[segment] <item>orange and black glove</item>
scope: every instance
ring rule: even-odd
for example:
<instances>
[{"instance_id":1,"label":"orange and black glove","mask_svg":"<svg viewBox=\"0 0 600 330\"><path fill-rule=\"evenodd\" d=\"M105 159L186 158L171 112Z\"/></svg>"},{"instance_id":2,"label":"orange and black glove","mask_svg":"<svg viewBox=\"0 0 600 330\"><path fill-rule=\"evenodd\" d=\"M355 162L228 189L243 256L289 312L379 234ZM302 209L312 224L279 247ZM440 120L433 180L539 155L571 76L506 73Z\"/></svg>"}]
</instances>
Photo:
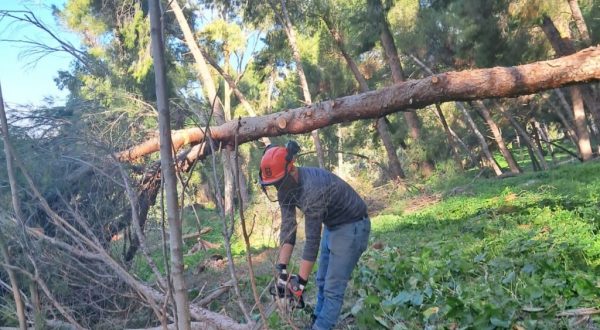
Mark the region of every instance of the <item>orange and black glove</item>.
<instances>
[{"instance_id":1,"label":"orange and black glove","mask_svg":"<svg viewBox=\"0 0 600 330\"><path fill-rule=\"evenodd\" d=\"M287 287L290 292L297 298L301 298L305 287L308 281L304 279L298 275L291 275L288 282Z\"/></svg>"}]
</instances>

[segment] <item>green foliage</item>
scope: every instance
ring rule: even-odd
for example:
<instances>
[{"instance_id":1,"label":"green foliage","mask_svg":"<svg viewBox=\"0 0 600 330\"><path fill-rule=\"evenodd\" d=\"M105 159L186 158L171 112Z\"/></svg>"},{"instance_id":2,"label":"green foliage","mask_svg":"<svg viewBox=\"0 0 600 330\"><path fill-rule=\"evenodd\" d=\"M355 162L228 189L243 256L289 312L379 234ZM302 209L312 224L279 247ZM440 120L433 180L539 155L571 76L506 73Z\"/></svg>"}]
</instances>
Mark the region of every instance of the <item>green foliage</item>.
<instances>
[{"instance_id":1,"label":"green foliage","mask_svg":"<svg viewBox=\"0 0 600 330\"><path fill-rule=\"evenodd\" d=\"M566 309L598 306L600 294L599 274L600 270L600 220L598 213L600 181L594 175L600 168L597 163L562 168L558 170L503 180L478 180L465 188L459 196L455 190L450 190L439 204L409 214L385 213L373 219L373 240L384 242L384 250L369 250L363 258L353 280L361 301L353 311L359 321L359 327L399 329L430 328L508 328L512 327L555 329L570 327L568 319L555 319L557 314Z\"/></svg>"}]
</instances>

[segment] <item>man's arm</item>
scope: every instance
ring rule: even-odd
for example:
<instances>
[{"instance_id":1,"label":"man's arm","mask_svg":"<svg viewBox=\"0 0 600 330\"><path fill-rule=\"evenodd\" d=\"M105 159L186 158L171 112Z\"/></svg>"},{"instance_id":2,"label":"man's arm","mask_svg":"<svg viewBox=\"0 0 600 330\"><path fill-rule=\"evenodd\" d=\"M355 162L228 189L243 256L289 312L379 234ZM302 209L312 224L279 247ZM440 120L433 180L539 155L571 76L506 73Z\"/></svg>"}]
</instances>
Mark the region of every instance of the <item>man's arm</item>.
<instances>
[{"instance_id":1,"label":"man's arm","mask_svg":"<svg viewBox=\"0 0 600 330\"><path fill-rule=\"evenodd\" d=\"M282 203L280 199L281 220L280 235L280 242L281 246L279 254L279 264L288 265L295 243L296 237L296 229L297 225L296 218L296 211L295 206L287 203Z\"/></svg>"},{"instance_id":2,"label":"man's arm","mask_svg":"<svg viewBox=\"0 0 600 330\"><path fill-rule=\"evenodd\" d=\"M280 264L288 265L293 251L294 246L290 244L284 243L280 250L278 262ZM312 272L314 262L302 259L300 263L300 266L298 274L303 279L307 280Z\"/></svg>"},{"instance_id":3,"label":"man's arm","mask_svg":"<svg viewBox=\"0 0 600 330\"><path fill-rule=\"evenodd\" d=\"M279 254L279 259L278 263L281 264L285 264L285 265L289 264L290 259L293 251L294 245L288 243L284 243L281 248Z\"/></svg>"},{"instance_id":4,"label":"man's arm","mask_svg":"<svg viewBox=\"0 0 600 330\"><path fill-rule=\"evenodd\" d=\"M300 263L300 267L298 275L304 280L308 280L309 277L312 272L314 262L302 259Z\"/></svg>"}]
</instances>

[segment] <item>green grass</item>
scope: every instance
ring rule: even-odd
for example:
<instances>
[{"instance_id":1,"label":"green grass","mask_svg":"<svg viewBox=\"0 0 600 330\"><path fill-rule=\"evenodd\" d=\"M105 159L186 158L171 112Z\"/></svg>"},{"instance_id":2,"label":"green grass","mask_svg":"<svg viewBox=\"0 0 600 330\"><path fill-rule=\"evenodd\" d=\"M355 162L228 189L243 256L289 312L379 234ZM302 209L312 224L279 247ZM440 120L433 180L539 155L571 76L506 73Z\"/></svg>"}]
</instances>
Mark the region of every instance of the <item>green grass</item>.
<instances>
[{"instance_id":1,"label":"green grass","mask_svg":"<svg viewBox=\"0 0 600 330\"><path fill-rule=\"evenodd\" d=\"M472 181L461 195L452 195L450 190L438 191L443 197L441 202L411 214L399 214L397 205L389 205L389 210L374 218L372 240L384 242L384 250L367 250L353 276L353 287L361 288L351 293L361 297L352 310L359 328L420 329L487 329L502 328L549 329L578 328L574 319L556 317L562 310L600 306L600 177L600 164L593 164L565 166L556 170L528 174L503 180L483 179ZM468 182L463 178L455 178L453 183ZM599 316L591 319L598 326Z\"/></svg>"}]
</instances>

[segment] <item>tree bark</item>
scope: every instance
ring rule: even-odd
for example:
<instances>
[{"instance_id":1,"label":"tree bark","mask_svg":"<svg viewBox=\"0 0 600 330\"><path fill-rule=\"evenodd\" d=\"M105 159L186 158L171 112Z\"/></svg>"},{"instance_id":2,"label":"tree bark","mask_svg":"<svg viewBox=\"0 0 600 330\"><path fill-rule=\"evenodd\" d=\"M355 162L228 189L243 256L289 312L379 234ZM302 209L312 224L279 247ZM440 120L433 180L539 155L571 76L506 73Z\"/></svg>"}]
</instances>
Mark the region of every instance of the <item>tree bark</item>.
<instances>
[{"instance_id":1,"label":"tree bark","mask_svg":"<svg viewBox=\"0 0 600 330\"><path fill-rule=\"evenodd\" d=\"M571 84L591 81L600 79L600 47L592 47L570 56L513 67L501 67L444 73L421 79L408 80L403 83L360 94L348 96L307 106L256 117L241 118L239 133L240 144L267 136L280 136L286 134L300 134L338 123L375 118L410 108L418 109L437 102L472 100L526 95ZM155 137L114 155L121 161L130 161L159 150L159 138ZM196 127L172 132L173 148L178 149L185 144L201 142L204 138L204 129ZM225 144L233 144L234 136L239 121L235 121L209 129L212 138Z\"/></svg>"},{"instance_id":2,"label":"tree bark","mask_svg":"<svg viewBox=\"0 0 600 330\"><path fill-rule=\"evenodd\" d=\"M578 3L578 0L568 0L569 5L571 10L573 19L575 22L580 34L581 39L584 43L584 45L588 46L591 44L591 40L589 32Z\"/></svg>"},{"instance_id":3,"label":"tree bark","mask_svg":"<svg viewBox=\"0 0 600 330\"><path fill-rule=\"evenodd\" d=\"M590 160L593 156L592 152L591 143L587 126L587 122L585 113L584 109L583 100L580 89L576 86L572 86L570 89L571 98L573 103L573 112L575 121L574 121L578 139L577 141L577 145L580 155L584 161Z\"/></svg>"},{"instance_id":4,"label":"tree bark","mask_svg":"<svg viewBox=\"0 0 600 330\"><path fill-rule=\"evenodd\" d=\"M461 102L455 102L458 108L464 116L466 122L476 136L482 149L484 161L486 165L492 169L497 176L502 175L502 171L497 164L492 155L489 149L489 147L485 138L481 133L470 115L467 110Z\"/></svg>"},{"instance_id":5,"label":"tree bark","mask_svg":"<svg viewBox=\"0 0 600 330\"><path fill-rule=\"evenodd\" d=\"M164 46L162 36L162 16L159 0L151 0L150 5L150 12L152 47L152 53L154 65L156 90L160 137L160 147L161 169L166 198L170 237L171 270L176 313L176 322L179 330L189 330L191 318L186 286L184 278L183 249L182 232L177 190L177 182L172 151L169 106L167 88L166 66L164 56Z\"/></svg>"},{"instance_id":6,"label":"tree bark","mask_svg":"<svg viewBox=\"0 0 600 330\"><path fill-rule=\"evenodd\" d=\"M591 143L587 126L587 122L583 102L582 88L578 86L574 86L570 88L571 100L573 105L573 109L575 129L577 133L578 141L577 146L582 159L585 161L589 160L593 157ZM555 51L560 56L570 55L574 53L575 49L570 41L562 39L559 32L553 22L549 17L544 15L543 19L542 28ZM594 112L596 110L593 104L590 109L591 110L596 121L600 123L600 114Z\"/></svg>"},{"instance_id":7,"label":"tree bark","mask_svg":"<svg viewBox=\"0 0 600 330\"><path fill-rule=\"evenodd\" d=\"M280 21L284 29L292 50L292 54L296 65L296 69L302 89L304 100L306 105L312 105L312 99L303 66L300 52L297 43L295 31L288 13L285 0L281 0L281 9L283 16L276 14ZM324 154L320 138L317 130L312 130L311 136L315 145L319 165L320 169L325 167ZM274 5L273 8L276 10Z\"/></svg>"},{"instance_id":8,"label":"tree bark","mask_svg":"<svg viewBox=\"0 0 600 330\"><path fill-rule=\"evenodd\" d=\"M391 70L392 76L394 83L400 83L404 81L405 77L399 57L393 35L390 30L388 21L383 10L381 0L371 0L375 13L375 19L379 22L380 34L380 40L389 66ZM414 142L421 141L421 125L416 112L408 111L403 113L406 122L409 129L409 133ZM430 176L434 170L433 164L429 159L425 159L420 162L421 174L426 177Z\"/></svg>"},{"instance_id":9,"label":"tree bark","mask_svg":"<svg viewBox=\"0 0 600 330\"><path fill-rule=\"evenodd\" d=\"M489 111L485 105L482 101L476 101L475 103L477 107L476 108L489 127L492 133L500 151L507 162L512 173L521 173L521 170L510 151L507 147L498 125L494 121Z\"/></svg>"},{"instance_id":10,"label":"tree bark","mask_svg":"<svg viewBox=\"0 0 600 330\"><path fill-rule=\"evenodd\" d=\"M391 177L393 179L405 178L406 176L403 170L396 152L396 149L392 141L388 126L383 116L376 120L376 127L387 154ZM332 24L326 20L325 20L331 35L355 78L359 84L361 92L365 93L369 91L368 84L355 62L346 50L344 44L343 38L339 31L334 30Z\"/></svg>"}]
</instances>

